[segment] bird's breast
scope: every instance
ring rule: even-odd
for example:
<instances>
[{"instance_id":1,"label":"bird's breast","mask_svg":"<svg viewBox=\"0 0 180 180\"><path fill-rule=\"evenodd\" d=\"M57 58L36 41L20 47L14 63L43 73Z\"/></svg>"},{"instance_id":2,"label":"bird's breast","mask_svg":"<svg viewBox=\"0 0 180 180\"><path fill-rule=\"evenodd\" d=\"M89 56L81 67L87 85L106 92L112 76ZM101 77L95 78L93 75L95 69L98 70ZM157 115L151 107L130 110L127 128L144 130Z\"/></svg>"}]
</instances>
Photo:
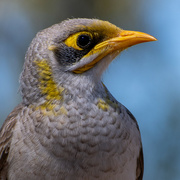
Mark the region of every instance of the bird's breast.
<instances>
[{"instance_id":1,"label":"bird's breast","mask_svg":"<svg viewBox=\"0 0 180 180\"><path fill-rule=\"evenodd\" d=\"M76 102L71 102L55 107L60 110L45 109L43 107L33 109L32 107L24 108L21 113L26 118L20 118L17 123L12 142L14 145L13 154L9 156L13 158L8 160L14 164L18 164L18 166L13 165L10 169L11 174L15 177L19 177L19 174L23 174L23 179L25 176L37 179L40 177L46 177L50 179L73 179L76 174L77 180L88 179L119 179L121 176L125 180L135 176L137 158L139 153L140 135L135 123L131 119L127 113L125 108L119 104L108 103L105 99L97 99L94 103L84 100L80 100ZM125 169L131 171L133 174L125 174ZM31 174L32 170L34 173L34 178ZM14 156L14 154L20 154L20 156ZM17 169L17 167L22 167L21 169ZM22 173L25 169L27 172Z\"/></svg>"},{"instance_id":2,"label":"bird's breast","mask_svg":"<svg viewBox=\"0 0 180 180\"><path fill-rule=\"evenodd\" d=\"M101 174L107 174L111 172L118 174L120 169L128 168L130 160L135 163L134 157L135 159L138 154L138 145L140 141L139 133L135 124L129 117L125 108L116 102L109 102L105 99L98 98L92 103L83 99L65 104L59 108L61 112L54 115L48 115L40 126L36 125L36 131L39 137L39 141L43 149L47 149L51 157L54 157L54 163L57 163L57 158L60 164L65 161L66 169L73 167L75 172L80 174L88 171L93 176L97 176Z\"/></svg>"}]
</instances>

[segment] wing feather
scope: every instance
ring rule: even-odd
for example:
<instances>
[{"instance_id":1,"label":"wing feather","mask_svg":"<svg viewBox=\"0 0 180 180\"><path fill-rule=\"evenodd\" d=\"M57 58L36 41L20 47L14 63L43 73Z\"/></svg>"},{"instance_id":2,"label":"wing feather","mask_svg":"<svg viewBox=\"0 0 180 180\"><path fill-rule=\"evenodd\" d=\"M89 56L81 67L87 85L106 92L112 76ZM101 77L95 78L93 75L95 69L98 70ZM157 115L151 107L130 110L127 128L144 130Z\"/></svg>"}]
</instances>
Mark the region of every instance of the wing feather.
<instances>
[{"instance_id":1,"label":"wing feather","mask_svg":"<svg viewBox=\"0 0 180 180\"><path fill-rule=\"evenodd\" d=\"M136 180L142 180L143 179L144 165L143 150L141 145L140 153L139 154L139 158L138 156L137 161L136 176Z\"/></svg>"},{"instance_id":2,"label":"wing feather","mask_svg":"<svg viewBox=\"0 0 180 180\"><path fill-rule=\"evenodd\" d=\"M20 104L11 112L5 121L0 130L0 179L6 179L6 174L5 176L7 169L7 159L9 151L11 140L13 132L13 129L15 125L17 120L16 119L17 115L22 108L22 104Z\"/></svg>"}]
</instances>

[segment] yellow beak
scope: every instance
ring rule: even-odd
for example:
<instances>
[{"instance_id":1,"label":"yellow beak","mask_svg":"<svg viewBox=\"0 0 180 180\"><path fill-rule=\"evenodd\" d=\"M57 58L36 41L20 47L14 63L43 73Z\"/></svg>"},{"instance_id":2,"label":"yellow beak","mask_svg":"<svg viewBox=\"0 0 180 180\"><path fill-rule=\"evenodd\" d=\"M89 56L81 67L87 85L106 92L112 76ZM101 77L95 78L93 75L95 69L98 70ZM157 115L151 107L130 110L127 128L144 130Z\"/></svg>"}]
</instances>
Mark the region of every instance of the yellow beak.
<instances>
[{"instance_id":1,"label":"yellow beak","mask_svg":"<svg viewBox=\"0 0 180 180\"><path fill-rule=\"evenodd\" d=\"M86 63L86 64L81 67L78 68L72 71L75 73L81 73L91 68L98 62L103 58L109 54L115 52L115 51L119 51L119 53L123 50L129 47L140 43L152 41L156 41L157 39L154 37L148 34L141 32L134 31L120 30L119 34L117 36L104 41L98 44L84 57L83 61L85 61L85 59L93 54L97 54L97 57L91 61Z\"/></svg>"},{"instance_id":2,"label":"yellow beak","mask_svg":"<svg viewBox=\"0 0 180 180\"><path fill-rule=\"evenodd\" d=\"M136 44L142 43L145 42L154 41L158 40L154 37L148 34L142 32L132 31L122 30L118 36L107 40L96 45L95 48L96 49L100 49L106 46L114 47L111 49L115 50L120 49L125 49Z\"/></svg>"}]
</instances>

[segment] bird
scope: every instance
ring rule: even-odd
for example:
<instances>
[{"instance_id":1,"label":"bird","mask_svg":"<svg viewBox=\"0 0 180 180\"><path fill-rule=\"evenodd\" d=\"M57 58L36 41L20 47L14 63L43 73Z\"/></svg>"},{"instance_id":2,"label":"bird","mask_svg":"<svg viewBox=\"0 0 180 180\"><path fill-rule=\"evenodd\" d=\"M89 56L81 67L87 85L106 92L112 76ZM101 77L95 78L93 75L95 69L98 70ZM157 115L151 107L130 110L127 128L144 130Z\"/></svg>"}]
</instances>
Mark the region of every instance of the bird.
<instances>
[{"instance_id":1,"label":"bird","mask_svg":"<svg viewBox=\"0 0 180 180\"><path fill-rule=\"evenodd\" d=\"M109 65L121 52L129 47L143 42L156 41L156 38L148 34L136 31L123 30L107 21L97 19L77 18L65 20L39 32L32 41L27 51L23 68L20 78L20 92L22 97L22 101L9 115L2 125L0 132L0 179L5 180L25 180L47 179L60 180L142 180L144 167L143 156L143 151L140 131L136 120L130 111L123 105L114 98L102 81L102 75Z\"/></svg>"}]
</instances>

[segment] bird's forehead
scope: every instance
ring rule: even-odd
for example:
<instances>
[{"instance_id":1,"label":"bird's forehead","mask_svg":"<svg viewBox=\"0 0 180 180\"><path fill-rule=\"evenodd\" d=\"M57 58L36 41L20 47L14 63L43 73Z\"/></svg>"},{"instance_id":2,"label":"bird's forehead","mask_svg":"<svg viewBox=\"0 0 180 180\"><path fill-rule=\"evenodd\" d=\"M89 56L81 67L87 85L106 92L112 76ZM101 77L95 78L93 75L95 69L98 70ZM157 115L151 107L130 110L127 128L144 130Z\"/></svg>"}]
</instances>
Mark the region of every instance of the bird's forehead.
<instances>
[{"instance_id":1,"label":"bird's forehead","mask_svg":"<svg viewBox=\"0 0 180 180\"><path fill-rule=\"evenodd\" d=\"M86 31L94 33L95 32L110 38L116 36L120 33L121 29L116 26L112 24L107 21L104 21L96 19L71 19L62 22L51 27L50 26L50 30L53 30L55 36L59 36L59 38L64 39L65 39L72 34L82 31Z\"/></svg>"}]
</instances>

